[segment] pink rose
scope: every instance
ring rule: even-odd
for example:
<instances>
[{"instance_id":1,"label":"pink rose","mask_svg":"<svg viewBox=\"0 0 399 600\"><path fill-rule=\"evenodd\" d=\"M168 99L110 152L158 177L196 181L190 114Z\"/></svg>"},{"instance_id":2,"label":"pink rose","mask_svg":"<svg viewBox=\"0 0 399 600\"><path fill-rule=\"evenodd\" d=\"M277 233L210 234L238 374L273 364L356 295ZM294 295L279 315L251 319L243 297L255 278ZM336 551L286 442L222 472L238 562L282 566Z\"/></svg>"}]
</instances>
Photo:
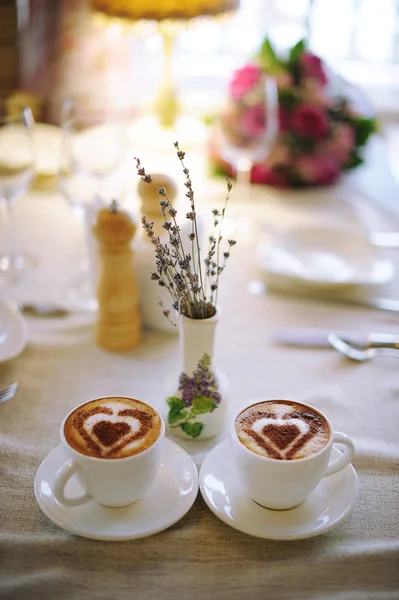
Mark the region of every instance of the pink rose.
<instances>
[{"instance_id":1,"label":"pink rose","mask_svg":"<svg viewBox=\"0 0 399 600\"><path fill-rule=\"evenodd\" d=\"M289 184L289 180L287 174L280 170L270 168L267 164L261 163L262 164L257 164L252 168L251 177L251 183L266 184L278 187L287 187Z\"/></svg>"},{"instance_id":2,"label":"pink rose","mask_svg":"<svg viewBox=\"0 0 399 600\"><path fill-rule=\"evenodd\" d=\"M325 137L329 129L329 124L327 116L323 110L320 107L305 103L301 103L292 115L291 124L292 128L296 133L305 137L309 137L316 140Z\"/></svg>"},{"instance_id":3,"label":"pink rose","mask_svg":"<svg viewBox=\"0 0 399 600\"><path fill-rule=\"evenodd\" d=\"M330 184L338 178L340 171L339 164L335 157L327 155L315 154L313 155L302 155L298 157L295 162L295 167L297 174L304 183L316 185L325 185Z\"/></svg>"},{"instance_id":4,"label":"pink rose","mask_svg":"<svg viewBox=\"0 0 399 600\"><path fill-rule=\"evenodd\" d=\"M329 108L333 105L333 101L327 94L323 85L320 84L317 80L313 79L309 79L302 82L302 99L308 103L323 107Z\"/></svg>"},{"instance_id":5,"label":"pink rose","mask_svg":"<svg viewBox=\"0 0 399 600\"><path fill-rule=\"evenodd\" d=\"M328 151L339 160L341 164L345 164L348 161L349 157L355 146L354 132L352 127L346 123L339 123L334 128L332 138L328 143Z\"/></svg>"},{"instance_id":6,"label":"pink rose","mask_svg":"<svg viewBox=\"0 0 399 600\"><path fill-rule=\"evenodd\" d=\"M305 52L300 55L299 62L300 69L302 77L316 80L323 85L326 85L327 81L327 77L324 69L323 64L320 58L309 52Z\"/></svg>"},{"instance_id":7,"label":"pink rose","mask_svg":"<svg viewBox=\"0 0 399 600\"><path fill-rule=\"evenodd\" d=\"M260 68L255 65L248 64L235 72L233 78L230 83L230 93L233 99L240 100L244 94L248 91L253 87L258 84L262 77L262 72Z\"/></svg>"},{"instance_id":8,"label":"pink rose","mask_svg":"<svg viewBox=\"0 0 399 600\"><path fill-rule=\"evenodd\" d=\"M288 131L290 128L290 111L289 111L285 108L281 106L279 106L279 131Z\"/></svg>"},{"instance_id":9,"label":"pink rose","mask_svg":"<svg viewBox=\"0 0 399 600\"><path fill-rule=\"evenodd\" d=\"M264 132L265 128L265 108L263 104L258 104L245 110L241 117L241 130L248 136L252 138L261 136Z\"/></svg>"},{"instance_id":10,"label":"pink rose","mask_svg":"<svg viewBox=\"0 0 399 600\"><path fill-rule=\"evenodd\" d=\"M274 77L276 84L279 89L283 89L292 87L294 85L294 81L290 73L286 71L281 71L283 72L275 73Z\"/></svg>"},{"instance_id":11,"label":"pink rose","mask_svg":"<svg viewBox=\"0 0 399 600\"><path fill-rule=\"evenodd\" d=\"M279 137L273 145L270 153L267 158L267 164L272 168L280 166L290 165L292 162L292 157L291 152L288 146Z\"/></svg>"}]
</instances>

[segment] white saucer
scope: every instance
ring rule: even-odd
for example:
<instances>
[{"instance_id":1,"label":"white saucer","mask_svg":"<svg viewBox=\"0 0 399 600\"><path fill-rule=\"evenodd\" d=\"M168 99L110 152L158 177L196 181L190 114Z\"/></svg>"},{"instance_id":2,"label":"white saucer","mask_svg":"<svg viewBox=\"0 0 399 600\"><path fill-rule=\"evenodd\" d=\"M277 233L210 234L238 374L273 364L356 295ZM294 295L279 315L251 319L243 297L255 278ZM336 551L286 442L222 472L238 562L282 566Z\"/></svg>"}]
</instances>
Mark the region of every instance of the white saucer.
<instances>
[{"instance_id":1,"label":"white saucer","mask_svg":"<svg viewBox=\"0 0 399 600\"><path fill-rule=\"evenodd\" d=\"M11 303L0 303L0 363L11 359L21 354L25 347L28 339L26 322L17 307Z\"/></svg>"},{"instance_id":2,"label":"white saucer","mask_svg":"<svg viewBox=\"0 0 399 600\"><path fill-rule=\"evenodd\" d=\"M67 458L60 445L44 459L36 474L34 486L35 495L40 508L49 519L65 530L80 536L93 539L109 541L118 541L142 538L159 532L171 526L182 518L192 506L198 493L198 475L197 470L190 456L178 445L166 439L163 461L155 482L145 496L137 502L129 506L121 508L110 508L102 506L93 501L79 507L71 508L64 507L57 502L51 492L51 484L58 469ZM66 494L73 496L81 492L81 488L74 475L67 485Z\"/></svg>"},{"instance_id":3,"label":"white saucer","mask_svg":"<svg viewBox=\"0 0 399 600\"><path fill-rule=\"evenodd\" d=\"M326 226L321 224L296 227L279 236L270 247L261 246L259 252L259 262L262 269L269 273L314 286L382 285L391 280L394 274L394 267L391 261L384 257L380 250L371 244L366 234L358 230L354 231L343 226Z\"/></svg>"},{"instance_id":4,"label":"white saucer","mask_svg":"<svg viewBox=\"0 0 399 600\"><path fill-rule=\"evenodd\" d=\"M232 459L229 440L225 440L211 451L205 459L200 472L200 487L203 498L212 512L225 523L242 532L252 536L276 540L294 540L316 536L328 531L342 521L354 507L358 493L358 478L353 466L349 465L339 473L325 478L301 506L285 511L276 511L263 508L249 498L240 485ZM332 459L338 455L340 451L333 447Z\"/></svg>"}]
</instances>

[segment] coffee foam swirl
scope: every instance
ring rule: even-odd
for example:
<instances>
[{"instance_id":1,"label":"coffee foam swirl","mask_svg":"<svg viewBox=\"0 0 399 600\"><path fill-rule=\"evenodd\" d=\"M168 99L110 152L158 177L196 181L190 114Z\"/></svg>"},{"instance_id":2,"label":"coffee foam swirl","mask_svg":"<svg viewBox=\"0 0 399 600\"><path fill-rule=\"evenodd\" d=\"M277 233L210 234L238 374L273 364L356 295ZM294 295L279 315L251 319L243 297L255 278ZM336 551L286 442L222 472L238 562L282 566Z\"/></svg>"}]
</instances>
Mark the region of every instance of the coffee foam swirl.
<instances>
[{"instance_id":1,"label":"coffee foam swirl","mask_svg":"<svg viewBox=\"0 0 399 600\"><path fill-rule=\"evenodd\" d=\"M161 429L161 421L157 413L149 406L137 400L126 398L106 398L92 401L78 408L68 417L64 428L65 436L69 444L77 451L90 456L105 458L121 458L133 455L143 451L153 444L159 436Z\"/></svg>"},{"instance_id":2,"label":"coffee foam swirl","mask_svg":"<svg viewBox=\"0 0 399 600\"><path fill-rule=\"evenodd\" d=\"M304 458L319 451L327 444L330 437L329 425L321 414L307 407L286 401L269 401L257 404L247 408L238 415L235 425L238 438L248 449L263 456L280 460L290 460Z\"/></svg>"}]
</instances>

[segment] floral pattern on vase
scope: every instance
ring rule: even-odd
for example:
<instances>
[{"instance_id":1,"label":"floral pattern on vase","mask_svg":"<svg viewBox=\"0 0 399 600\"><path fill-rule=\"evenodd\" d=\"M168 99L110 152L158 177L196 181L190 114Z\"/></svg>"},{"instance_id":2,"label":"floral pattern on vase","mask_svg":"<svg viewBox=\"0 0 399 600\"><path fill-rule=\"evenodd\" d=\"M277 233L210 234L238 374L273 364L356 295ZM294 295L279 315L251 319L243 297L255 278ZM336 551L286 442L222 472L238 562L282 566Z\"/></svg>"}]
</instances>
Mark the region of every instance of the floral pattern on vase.
<instances>
[{"instance_id":1,"label":"floral pattern on vase","mask_svg":"<svg viewBox=\"0 0 399 600\"><path fill-rule=\"evenodd\" d=\"M198 415L212 412L217 408L221 401L221 395L218 389L218 383L211 368L211 357L205 352L198 362L197 367L191 377L182 371L179 381L179 396L171 396L166 400L169 407L168 418L168 423L171 428L175 428L180 427L185 433L193 438L197 438L202 432L204 425L202 422L197 420Z\"/></svg>"}]
</instances>

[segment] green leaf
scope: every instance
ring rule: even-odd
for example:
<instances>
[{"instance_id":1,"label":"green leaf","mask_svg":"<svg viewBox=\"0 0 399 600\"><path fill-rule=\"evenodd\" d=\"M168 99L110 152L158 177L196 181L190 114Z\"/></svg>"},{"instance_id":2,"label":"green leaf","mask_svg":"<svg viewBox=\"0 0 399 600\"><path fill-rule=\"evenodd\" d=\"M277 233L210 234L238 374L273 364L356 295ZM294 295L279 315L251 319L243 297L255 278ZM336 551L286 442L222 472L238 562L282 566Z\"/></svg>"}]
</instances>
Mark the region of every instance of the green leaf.
<instances>
[{"instance_id":1,"label":"green leaf","mask_svg":"<svg viewBox=\"0 0 399 600\"><path fill-rule=\"evenodd\" d=\"M191 412L193 416L199 414L207 413L217 407L216 403L210 398L202 396L198 396L193 399Z\"/></svg>"},{"instance_id":2,"label":"green leaf","mask_svg":"<svg viewBox=\"0 0 399 600\"><path fill-rule=\"evenodd\" d=\"M266 38L263 42L258 54L258 58L260 65L262 69L268 72L273 73L277 72L281 70L281 65L275 52L273 47L268 38Z\"/></svg>"},{"instance_id":3,"label":"green leaf","mask_svg":"<svg viewBox=\"0 0 399 600\"><path fill-rule=\"evenodd\" d=\"M177 409L181 410L186 407L185 403L182 399L175 396L171 396L166 399L168 406L172 409Z\"/></svg>"},{"instance_id":4,"label":"green leaf","mask_svg":"<svg viewBox=\"0 0 399 600\"><path fill-rule=\"evenodd\" d=\"M280 105L288 109L292 109L295 105L299 103L301 99L300 94L292 87L288 88L283 88L279 89L279 101Z\"/></svg>"},{"instance_id":5,"label":"green leaf","mask_svg":"<svg viewBox=\"0 0 399 600\"><path fill-rule=\"evenodd\" d=\"M354 126L355 140L357 146L363 146L366 142L372 133L376 132L376 121L371 118L365 118L357 117L351 119L351 124Z\"/></svg>"},{"instance_id":6,"label":"green leaf","mask_svg":"<svg viewBox=\"0 0 399 600\"><path fill-rule=\"evenodd\" d=\"M188 411L183 409L186 409L186 404L182 399L175 396L167 397L167 403L170 408L168 415L168 423L172 424L185 418L188 416Z\"/></svg>"},{"instance_id":7,"label":"green leaf","mask_svg":"<svg viewBox=\"0 0 399 600\"><path fill-rule=\"evenodd\" d=\"M292 63L296 63L298 60L300 56L306 49L306 45L304 40L301 40L291 48L289 56L289 62Z\"/></svg>"},{"instance_id":8,"label":"green leaf","mask_svg":"<svg viewBox=\"0 0 399 600\"><path fill-rule=\"evenodd\" d=\"M197 438L200 434L204 426L203 423L197 422L193 423L185 422L180 425L181 429L187 434L194 438Z\"/></svg>"},{"instance_id":9,"label":"green leaf","mask_svg":"<svg viewBox=\"0 0 399 600\"><path fill-rule=\"evenodd\" d=\"M187 410L180 410L175 408L171 408L168 414L168 422L170 425L183 420L187 418L189 414Z\"/></svg>"},{"instance_id":10,"label":"green leaf","mask_svg":"<svg viewBox=\"0 0 399 600\"><path fill-rule=\"evenodd\" d=\"M226 167L221 164L214 161L213 161L209 163L209 167L210 175L216 177L222 176L224 177L228 176L231 177L231 174Z\"/></svg>"},{"instance_id":11,"label":"green leaf","mask_svg":"<svg viewBox=\"0 0 399 600\"><path fill-rule=\"evenodd\" d=\"M350 169L354 168L358 166L364 162L363 158L355 151L353 151L347 163L344 168L346 169Z\"/></svg>"}]
</instances>

